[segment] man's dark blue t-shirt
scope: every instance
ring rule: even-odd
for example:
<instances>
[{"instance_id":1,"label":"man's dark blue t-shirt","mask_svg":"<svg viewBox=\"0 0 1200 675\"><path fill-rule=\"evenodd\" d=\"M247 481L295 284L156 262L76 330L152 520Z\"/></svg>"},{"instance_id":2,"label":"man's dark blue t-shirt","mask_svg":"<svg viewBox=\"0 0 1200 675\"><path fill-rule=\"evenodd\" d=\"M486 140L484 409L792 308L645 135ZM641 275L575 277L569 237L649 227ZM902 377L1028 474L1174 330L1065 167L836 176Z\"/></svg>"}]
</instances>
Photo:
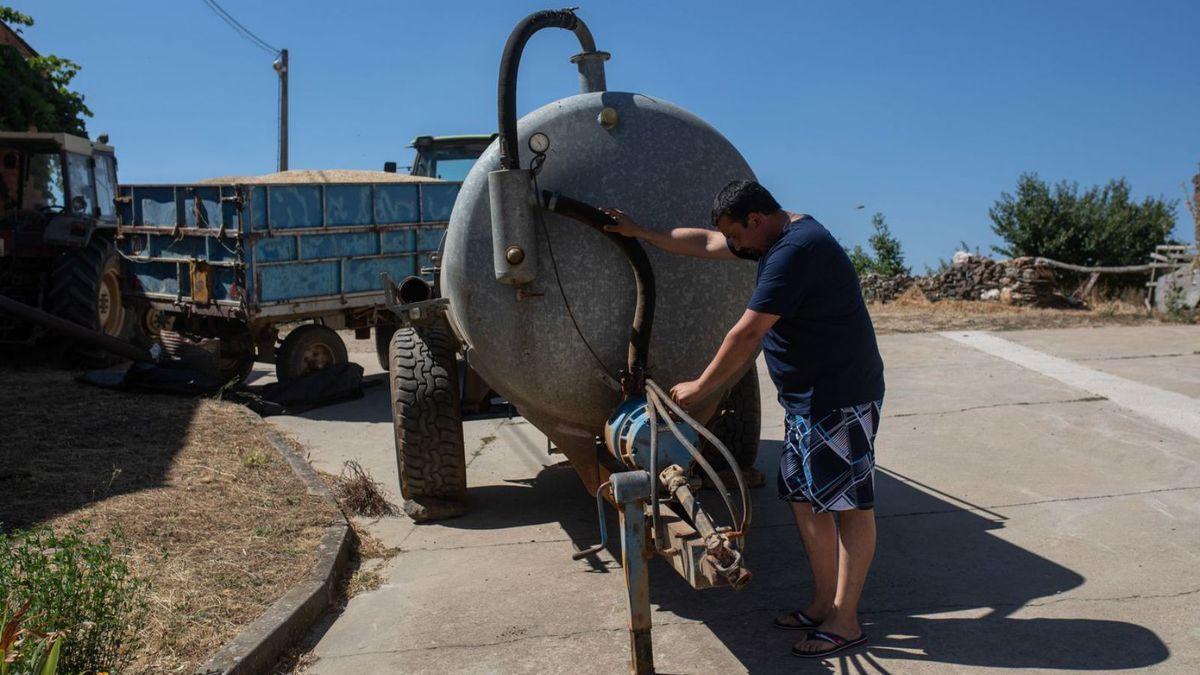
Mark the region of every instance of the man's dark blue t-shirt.
<instances>
[{"instance_id":1,"label":"man's dark blue t-shirt","mask_svg":"<svg viewBox=\"0 0 1200 675\"><path fill-rule=\"evenodd\" d=\"M759 260L756 288L748 304L749 310L781 316L763 338L763 350L768 370L779 393L779 401L788 413L819 417L838 408L880 400L884 393L883 365L872 324L861 293L857 274L843 248L821 224L808 215L787 224L780 238ZM738 257L749 258L745 253L729 246Z\"/></svg>"}]
</instances>

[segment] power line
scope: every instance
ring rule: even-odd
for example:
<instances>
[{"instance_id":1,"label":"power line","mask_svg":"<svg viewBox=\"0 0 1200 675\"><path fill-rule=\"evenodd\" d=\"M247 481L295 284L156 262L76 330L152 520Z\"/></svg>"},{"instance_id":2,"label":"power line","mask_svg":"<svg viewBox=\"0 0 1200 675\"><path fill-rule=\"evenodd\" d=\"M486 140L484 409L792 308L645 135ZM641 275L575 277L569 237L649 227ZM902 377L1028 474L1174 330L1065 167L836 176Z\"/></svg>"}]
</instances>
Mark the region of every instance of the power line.
<instances>
[{"instance_id":1,"label":"power line","mask_svg":"<svg viewBox=\"0 0 1200 675\"><path fill-rule=\"evenodd\" d=\"M256 46L273 55L279 55L281 50L277 49L255 34L239 22L214 0L202 0L214 13L232 28Z\"/></svg>"}]
</instances>

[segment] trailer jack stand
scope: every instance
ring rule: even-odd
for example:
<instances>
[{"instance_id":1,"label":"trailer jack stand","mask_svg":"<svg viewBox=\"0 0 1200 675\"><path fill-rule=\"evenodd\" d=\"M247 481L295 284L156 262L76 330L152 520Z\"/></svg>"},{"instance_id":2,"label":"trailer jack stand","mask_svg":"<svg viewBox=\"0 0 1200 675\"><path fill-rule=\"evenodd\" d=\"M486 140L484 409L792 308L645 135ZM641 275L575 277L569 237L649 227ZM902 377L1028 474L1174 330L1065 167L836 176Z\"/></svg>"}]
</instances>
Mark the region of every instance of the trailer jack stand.
<instances>
[{"instance_id":1,"label":"trailer jack stand","mask_svg":"<svg viewBox=\"0 0 1200 675\"><path fill-rule=\"evenodd\" d=\"M639 675L654 673L649 590L645 509L654 486L649 472L639 470L611 474L611 482L614 499L619 507L621 530L622 564L624 569L630 622L629 627L631 657L630 672Z\"/></svg>"}]
</instances>

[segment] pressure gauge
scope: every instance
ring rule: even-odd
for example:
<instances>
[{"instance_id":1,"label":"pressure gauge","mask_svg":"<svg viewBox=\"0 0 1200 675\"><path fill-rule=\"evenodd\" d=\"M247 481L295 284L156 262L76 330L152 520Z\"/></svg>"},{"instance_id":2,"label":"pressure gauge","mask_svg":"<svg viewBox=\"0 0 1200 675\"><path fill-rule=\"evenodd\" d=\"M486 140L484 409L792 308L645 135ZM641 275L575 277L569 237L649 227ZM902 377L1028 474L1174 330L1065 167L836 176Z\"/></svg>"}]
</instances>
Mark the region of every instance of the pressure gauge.
<instances>
[{"instance_id":1,"label":"pressure gauge","mask_svg":"<svg viewBox=\"0 0 1200 675\"><path fill-rule=\"evenodd\" d=\"M548 150L550 146L550 141L547 135L541 132L536 132L528 138L528 145L531 151L537 154L545 154Z\"/></svg>"}]
</instances>

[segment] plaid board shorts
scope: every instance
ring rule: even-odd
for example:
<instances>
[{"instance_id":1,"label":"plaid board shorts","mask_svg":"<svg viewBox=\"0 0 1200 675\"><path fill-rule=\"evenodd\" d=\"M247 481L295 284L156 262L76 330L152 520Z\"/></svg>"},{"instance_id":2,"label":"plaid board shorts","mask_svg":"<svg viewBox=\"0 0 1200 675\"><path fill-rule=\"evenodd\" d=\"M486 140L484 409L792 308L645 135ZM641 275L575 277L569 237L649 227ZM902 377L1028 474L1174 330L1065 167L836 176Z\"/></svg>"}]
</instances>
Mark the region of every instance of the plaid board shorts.
<instances>
[{"instance_id":1,"label":"plaid board shorts","mask_svg":"<svg viewBox=\"0 0 1200 675\"><path fill-rule=\"evenodd\" d=\"M879 423L882 400L838 409L814 421L811 416L785 414L785 439L779 467L778 486L780 498L789 501L811 503L814 511L823 512L874 508L874 442Z\"/></svg>"}]
</instances>

